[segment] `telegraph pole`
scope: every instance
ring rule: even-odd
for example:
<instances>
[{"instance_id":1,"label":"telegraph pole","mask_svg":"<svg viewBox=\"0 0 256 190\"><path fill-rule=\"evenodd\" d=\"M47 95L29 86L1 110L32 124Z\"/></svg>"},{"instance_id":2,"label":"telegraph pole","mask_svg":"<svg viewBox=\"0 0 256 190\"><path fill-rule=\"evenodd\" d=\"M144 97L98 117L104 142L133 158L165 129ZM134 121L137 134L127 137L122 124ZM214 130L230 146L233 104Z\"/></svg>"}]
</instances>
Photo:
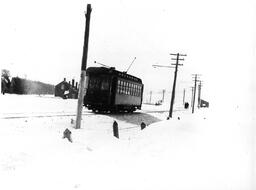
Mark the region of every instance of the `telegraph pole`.
<instances>
[{"instance_id":1,"label":"telegraph pole","mask_svg":"<svg viewBox=\"0 0 256 190\"><path fill-rule=\"evenodd\" d=\"M92 9L91 8L91 4L87 4L87 11L85 16L86 18L86 22L84 40L83 52L82 61L81 72L80 81L79 92L78 96L77 115L76 120L76 124L75 128L77 129L81 128L81 120L83 104L84 95L85 85L86 71L88 52L89 33L90 23L90 17Z\"/></svg>"},{"instance_id":2,"label":"telegraph pole","mask_svg":"<svg viewBox=\"0 0 256 190\"><path fill-rule=\"evenodd\" d=\"M183 106L185 103L185 88L183 91Z\"/></svg>"},{"instance_id":3,"label":"telegraph pole","mask_svg":"<svg viewBox=\"0 0 256 190\"><path fill-rule=\"evenodd\" d=\"M185 54L181 54L177 53L178 54L169 54L175 56L176 56L176 58L172 58L172 60L176 60L176 63L171 65L175 65L174 79L172 93L170 108L169 113L169 118L172 118L173 107L175 96L176 81L177 77L178 66L182 66L184 64L179 64L179 61L184 61L183 57L181 60L180 57L186 56Z\"/></svg>"},{"instance_id":4,"label":"telegraph pole","mask_svg":"<svg viewBox=\"0 0 256 190\"><path fill-rule=\"evenodd\" d=\"M164 88L163 90L162 93L163 91L162 100L162 104L164 102L165 90Z\"/></svg>"},{"instance_id":5,"label":"telegraph pole","mask_svg":"<svg viewBox=\"0 0 256 190\"><path fill-rule=\"evenodd\" d=\"M193 100L192 113L194 113L195 100L196 94L196 89L198 78L197 79L198 75L199 74L194 74L195 78L194 79L194 91Z\"/></svg>"},{"instance_id":6,"label":"telegraph pole","mask_svg":"<svg viewBox=\"0 0 256 190\"><path fill-rule=\"evenodd\" d=\"M201 91L202 83L201 82L203 81L199 80L198 91L198 108L200 108L201 104Z\"/></svg>"},{"instance_id":7,"label":"telegraph pole","mask_svg":"<svg viewBox=\"0 0 256 190\"><path fill-rule=\"evenodd\" d=\"M191 99L191 108L193 105L193 101L194 91L194 87L191 87L192 92Z\"/></svg>"},{"instance_id":8,"label":"telegraph pole","mask_svg":"<svg viewBox=\"0 0 256 190\"><path fill-rule=\"evenodd\" d=\"M169 55L176 56L176 58L171 58L171 60L175 60L177 62L173 64L170 64L175 66L171 66L155 65L151 65L154 67L160 67L171 68L175 68L174 76L174 80L173 85L172 94L170 106L169 114L168 118L171 118L172 117L173 107L175 96L176 81L177 77L178 66L182 66L184 64L179 64L179 61L184 61L184 58L179 59L181 58L179 57L183 57L187 55L186 54L182 54L176 53L178 54L172 54L172 53Z\"/></svg>"},{"instance_id":9,"label":"telegraph pole","mask_svg":"<svg viewBox=\"0 0 256 190\"><path fill-rule=\"evenodd\" d=\"M152 91L150 91L150 100L149 101L151 105L151 103Z\"/></svg>"}]
</instances>

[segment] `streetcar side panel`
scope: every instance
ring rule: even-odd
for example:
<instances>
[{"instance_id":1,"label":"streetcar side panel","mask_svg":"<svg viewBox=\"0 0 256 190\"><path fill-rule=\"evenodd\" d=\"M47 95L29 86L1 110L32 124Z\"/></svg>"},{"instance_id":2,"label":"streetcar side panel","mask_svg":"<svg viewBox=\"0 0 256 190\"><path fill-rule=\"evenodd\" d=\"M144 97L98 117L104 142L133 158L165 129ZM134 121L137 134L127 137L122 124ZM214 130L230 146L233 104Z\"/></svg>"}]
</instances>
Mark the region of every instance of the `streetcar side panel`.
<instances>
[{"instance_id":1,"label":"streetcar side panel","mask_svg":"<svg viewBox=\"0 0 256 190\"><path fill-rule=\"evenodd\" d=\"M144 86L140 83L128 80L122 79L123 78L118 78L117 83L115 98L115 105L123 105L139 107L141 106L142 102L141 95L142 97L142 86Z\"/></svg>"}]
</instances>

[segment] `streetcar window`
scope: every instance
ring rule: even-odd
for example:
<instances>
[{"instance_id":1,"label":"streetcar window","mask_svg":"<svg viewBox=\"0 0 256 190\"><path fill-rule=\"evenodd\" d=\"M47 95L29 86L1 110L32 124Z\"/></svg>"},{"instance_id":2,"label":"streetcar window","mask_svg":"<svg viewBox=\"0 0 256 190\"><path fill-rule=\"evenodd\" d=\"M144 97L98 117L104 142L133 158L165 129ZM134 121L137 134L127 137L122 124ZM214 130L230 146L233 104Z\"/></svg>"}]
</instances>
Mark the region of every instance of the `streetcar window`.
<instances>
[{"instance_id":1,"label":"streetcar window","mask_svg":"<svg viewBox=\"0 0 256 190\"><path fill-rule=\"evenodd\" d=\"M95 89L99 89L100 87L100 78L94 77L92 77L90 81L90 84L89 84L91 88Z\"/></svg>"},{"instance_id":2,"label":"streetcar window","mask_svg":"<svg viewBox=\"0 0 256 190\"><path fill-rule=\"evenodd\" d=\"M102 78L101 86L101 90L108 90L109 88L109 83L108 78L104 77L105 78Z\"/></svg>"},{"instance_id":3,"label":"streetcar window","mask_svg":"<svg viewBox=\"0 0 256 190\"><path fill-rule=\"evenodd\" d=\"M130 95L130 84L131 83L127 82L127 94Z\"/></svg>"},{"instance_id":4,"label":"streetcar window","mask_svg":"<svg viewBox=\"0 0 256 190\"><path fill-rule=\"evenodd\" d=\"M121 81L119 80L118 80L117 93L121 94L120 93L121 85Z\"/></svg>"},{"instance_id":5,"label":"streetcar window","mask_svg":"<svg viewBox=\"0 0 256 190\"><path fill-rule=\"evenodd\" d=\"M129 96L129 82L127 82L127 93Z\"/></svg>"},{"instance_id":6,"label":"streetcar window","mask_svg":"<svg viewBox=\"0 0 256 190\"><path fill-rule=\"evenodd\" d=\"M142 95L141 94L141 86L138 86L138 96Z\"/></svg>"},{"instance_id":7,"label":"streetcar window","mask_svg":"<svg viewBox=\"0 0 256 190\"><path fill-rule=\"evenodd\" d=\"M121 94L125 93L124 92L124 81L121 81Z\"/></svg>"},{"instance_id":8,"label":"streetcar window","mask_svg":"<svg viewBox=\"0 0 256 190\"><path fill-rule=\"evenodd\" d=\"M125 80L124 85L124 94L127 94L127 82Z\"/></svg>"},{"instance_id":9,"label":"streetcar window","mask_svg":"<svg viewBox=\"0 0 256 190\"><path fill-rule=\"evenodd\" d=\"M123 90L123 81L120 81L119 79L119 84L118 89L119 89L118 93L121 94L122 94Z\"/></svg>"},{"instance_id":10,"label":"streetcar window","mask_svg":"<svg viewBox=\"0 0 256 190\"><path fill-rule=\"evenodd\" d=\"M134 84L132 82L131 87L131 95L134 96Z\"/></svg>"}]
</instances>

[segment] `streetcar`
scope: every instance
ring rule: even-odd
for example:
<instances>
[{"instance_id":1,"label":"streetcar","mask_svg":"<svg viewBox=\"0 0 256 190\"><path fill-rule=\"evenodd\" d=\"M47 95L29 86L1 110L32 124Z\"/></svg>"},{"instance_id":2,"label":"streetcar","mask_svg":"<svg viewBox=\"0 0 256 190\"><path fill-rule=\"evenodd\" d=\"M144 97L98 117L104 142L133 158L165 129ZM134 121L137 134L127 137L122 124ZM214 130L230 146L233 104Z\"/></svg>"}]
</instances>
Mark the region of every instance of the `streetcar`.
<instances>
[{"instance_id":1,"label":"streetcar","mask_svg":"<svg viewBox=\"0 0 256 190\"><path fill-rule=\"evenodd\" d=\"M137 77L130 75L125 72L121 72L112 67L108 68L104 67L89 67L86 71L86 90L83 103L85 107L94 112L133 112L138 109L141 109L143 93L143 84L141 79Z\"/></svg>"}]
</instances>

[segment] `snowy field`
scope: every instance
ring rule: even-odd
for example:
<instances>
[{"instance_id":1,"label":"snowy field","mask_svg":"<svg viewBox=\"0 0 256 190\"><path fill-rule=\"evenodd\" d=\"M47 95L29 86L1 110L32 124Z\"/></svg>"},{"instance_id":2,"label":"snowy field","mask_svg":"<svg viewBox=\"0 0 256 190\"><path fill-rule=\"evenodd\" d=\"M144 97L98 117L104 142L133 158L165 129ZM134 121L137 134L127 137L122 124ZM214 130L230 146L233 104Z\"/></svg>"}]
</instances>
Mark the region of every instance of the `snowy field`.
<instances>
[{"instance_id":1,"label":"snowy field","mask_svg":"<svg viewBox=\"0 0 256 190\"><path fill-rule=\"evenodd\" d=\"M75 118L75 112L78 100L65 100L50 96L10 95L0 96L1 105L0 146L0 189L7 190L25 189L30 190L60 189L65 190L75 189L106 190L194 190L253 190L253 138L251 126L253 120L246 114L234 109L218 111L212 108L195 110L195 114L191 115L191 110L184 110L176 106L173 119L166 120L169 105L158 106L144 105L142 110L133 114L96 114L84 109L81 129L74 129L71 120ZM73 144L62 138L63 131L67 128L72 131ZM112 124L115 119L118 123L120 139L113 138ZM139 124L143 121L148 125L146 129L140 130Z\"/></svg>"}]
</instances>

